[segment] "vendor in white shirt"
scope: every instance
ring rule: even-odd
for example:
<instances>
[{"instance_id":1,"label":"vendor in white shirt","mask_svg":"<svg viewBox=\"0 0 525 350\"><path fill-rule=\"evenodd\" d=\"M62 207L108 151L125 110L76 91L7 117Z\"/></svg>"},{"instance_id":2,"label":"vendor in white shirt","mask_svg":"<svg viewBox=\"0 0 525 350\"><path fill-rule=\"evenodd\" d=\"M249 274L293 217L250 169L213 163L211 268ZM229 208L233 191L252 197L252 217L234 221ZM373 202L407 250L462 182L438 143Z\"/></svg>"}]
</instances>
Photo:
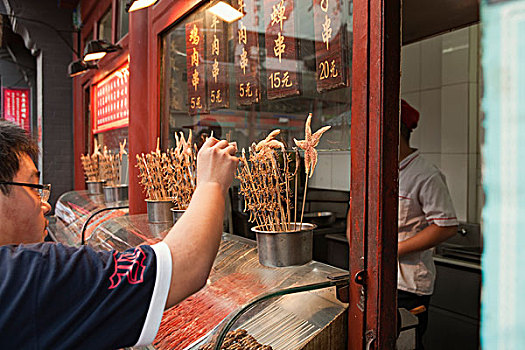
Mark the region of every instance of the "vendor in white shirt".
<instances>
[{"instance_id":1,"label":"vendor in white shirt","mask_svg":"<svg viewBox=\"0 0 525 350\"><path fill-rule=\"evenodd\" d=\"M432 248L456 234L458 222L444 176L437 167L425 160L417 149L413 149L409 145L411 132L416 128L419 118L419 112L405 101L401 100L401 117L399 159L399 207L398 230L398 307L403 307L409 310L416 309L425 311L418 313L419 324L416 337L417 349L422 349L422 336L426 329L428 320L428 309L431 295L433 294L436 271L432 256Z\"/></svg>"}]
</instances>

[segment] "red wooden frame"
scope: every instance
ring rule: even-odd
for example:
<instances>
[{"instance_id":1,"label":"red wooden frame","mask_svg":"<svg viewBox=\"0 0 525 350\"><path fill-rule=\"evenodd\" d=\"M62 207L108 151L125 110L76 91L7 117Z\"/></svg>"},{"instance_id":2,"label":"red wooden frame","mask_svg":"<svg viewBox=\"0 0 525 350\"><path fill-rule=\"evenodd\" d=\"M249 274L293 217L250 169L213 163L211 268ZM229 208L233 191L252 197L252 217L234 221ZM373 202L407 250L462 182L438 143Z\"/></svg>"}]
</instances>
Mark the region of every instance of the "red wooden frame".
<instances>
[{"instance_id":1,"label":"red wooden frame","mask_svg":"<svg viewBox=\"0 0 525 350\"><path fill-rule=\"evenodd\" d=\"M398 134L400 47L400 0L354 0L353 29L351 153L351 206L348 218L348 236L350 244L350 302L348 324L348 349L365 349L367 335L371 340L371 349L387 349L395 347L396 331L397 216ZM83 86L95 83L130 58L130 124L129 128L130 178L135 180L138 175L133 156L153 149L160 134L160 34L203 1L196 0L184 1L170 0L159 0L155 6L130 14L130 33L119 42L124 50L108 55L99 62L99 69L74 79L75 163L75 189L84 188L84 179L79 160L87 145L83 105ZM97 21L110 3L114 5L113 28L116 29L116 0L83 0L80 7L85 25L81 34L82 39L96 26ZM137 181L130 181L130 214L145 212L144 195ZM355 275L362 270L364 285L355 282Z\"/></svg>"},{"instance_id":2,"label":"red wooden frame","mask_svg":"<svg viewBox=\"0 0 525 350\"><path fill-rule=\"evenodd\" d=\"M348 235L350 246L350 298L348 336L348 349L394 349L396 340L397 241L398 150L400 57L400 0L355 0L354 5L354 30L351 141L351 206L348 221Z\"/></svg>"}]
</instances>

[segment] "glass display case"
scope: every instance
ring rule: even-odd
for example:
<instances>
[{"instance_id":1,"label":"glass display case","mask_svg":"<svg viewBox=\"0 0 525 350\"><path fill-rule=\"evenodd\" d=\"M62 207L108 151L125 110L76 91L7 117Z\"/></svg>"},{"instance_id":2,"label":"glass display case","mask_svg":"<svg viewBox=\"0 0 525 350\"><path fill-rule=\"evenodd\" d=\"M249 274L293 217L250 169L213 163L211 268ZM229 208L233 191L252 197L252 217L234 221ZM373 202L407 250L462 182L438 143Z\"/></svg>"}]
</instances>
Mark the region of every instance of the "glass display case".
<instances>
[{"instance_id":1,"label":"glass display case","mask_svg":"<svg viewBox=\"0 0 525 350\"><path fill-rule=\"evenodd\" d=\"M219 250L206 286L201 290L177 305L165 311L156 339L149 348L162 349L198 349L204 344L212 339L237 310L256 298L266 293L280 291L287 288L328 281L328 276L345 274L346 271L328 265L313 261L305 265L282 268L270 268L261 265L258 260L256 242L245 238L225 233L222 238ZM317 344L324 342L341 342L341 346L329 347L333 349L343 348L345 343L344 330L347 305L336 298L335 287L318 290L274 297L259 303L235 322L233 329L244 329L261 343L271 345L273 349L302 349L315 340ZM170 229L171 224L152 224L147 222L147 215L133 215L112 218L98 224L87 241L88 245L100 249L113 249L122 250L145 243L152 244L161 240ZM341 331L333 331L339 327Z\"/></svg>"},{"instance_id":2,"label":"glass display case","mask_svg":"<svg viewBox=\"0 0 525 350\"><path fill-rule=\"evenodd\" d=\"M94 195L90 194L86 191L72 191L65 193L59 198L55 207L55 216L50 219L50 223L48 227L48 232L50 236L54 241L70 245L79 245L82 241L82 230L86 239L90 237L96 227L107 220L128 214L128 202L124 201L111 203L105 203L103 195Z\"/></svg>"}]
</instances>

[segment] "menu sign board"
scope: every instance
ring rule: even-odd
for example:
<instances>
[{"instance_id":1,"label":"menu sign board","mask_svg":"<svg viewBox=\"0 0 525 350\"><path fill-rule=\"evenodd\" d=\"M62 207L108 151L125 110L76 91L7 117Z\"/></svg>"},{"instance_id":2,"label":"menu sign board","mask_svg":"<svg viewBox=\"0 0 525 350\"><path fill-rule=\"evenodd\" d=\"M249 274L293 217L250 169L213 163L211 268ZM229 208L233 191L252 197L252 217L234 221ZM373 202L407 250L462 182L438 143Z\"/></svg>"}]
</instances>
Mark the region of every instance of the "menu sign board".
<instances>
[{"instance_id":1,"label":"menu sign board","mask_svg":"<svg viewBox=\"0 0 525 350\"><path fill-rule=\"evenodd\" d=\"M300 84L298 70L298 63L297 56L298 54L295 30L293 1L277 0L265 0L264 3L266 24L265 37L265 45L267 54L266 61L266 66L268 75L267 86L267 96L269 100L289 96L300 95Z\"/></svg>"},{"instance_id":2,"label":"menu sign board","mask_svg":"<svg viewBox=\"0 0 525 350\"><path fill-rule=\"evenodd\" d=\"M118 69L103 80L94 86L93 97L93 132L94 134L128 126L129 124L128 88L129 84L129 63Z\"/></svg>"},{"instance_id":3,"label":"menu sign board","mask_svg":"<svg viewBox=\"0 0 525 350\"><path fill-rule=\"evenodd\" d=\"M207 66L207 77L208 99L208 104L210 109L229 108L228 75L228 59L227 34L227 28L226 23L215 15L207 12L207 35L206 56L208 61Z\"/></svg>"},{"instance_id":4,"label":"menu sign board","mask_svg":"<svg viewBox=\"0 0 525 350\"><path fill-rule=\"evenodd\" d=\"M190 116L199 113L203 113L207 112L206 83L206 73L204 57L205 49L203 23L203 19L199 19L186 24L185 28L186 42L186 48L188 99L189 111Z\"/></svg>"},{"instance_id":5,"label":"menu sign board","mask_svg":"<svg viewBox=\"0 0 525 350\"><path fill-rule=\"evenodd\" d=\"M314 6L315 45L316 57L316 74L317 90L320 92L340 87L348 86L348 52L346 40L346 27L343 23L343 17L341 0L314 0Z\"/></svg>"},{"instance_id":6,"label":"menu sign board","mask_svg":"<svg viewBox=\"0 0 525 350\"><path fill-rule=\"evenodd\" d=\"M5 119L18 125L30 133L31 131L31 126L29 109L30 101L30 89L7 88L3 88L3 114Z\"/></svg>"},{"instance_id":7,"label":"menu sign board","mask_svg":"<svg viewBox=\"0 0 525 350\"><path fill-rule=\"evenodd\" d=\"M249 105L259 102L260 98L259 63L258 23L259 21L256 0L235 0L236 4L232 6L245 15L237 22L236 29L234 35L235 70L236 76L236 94L239 105Z\"/></svg>"}]
</instances>

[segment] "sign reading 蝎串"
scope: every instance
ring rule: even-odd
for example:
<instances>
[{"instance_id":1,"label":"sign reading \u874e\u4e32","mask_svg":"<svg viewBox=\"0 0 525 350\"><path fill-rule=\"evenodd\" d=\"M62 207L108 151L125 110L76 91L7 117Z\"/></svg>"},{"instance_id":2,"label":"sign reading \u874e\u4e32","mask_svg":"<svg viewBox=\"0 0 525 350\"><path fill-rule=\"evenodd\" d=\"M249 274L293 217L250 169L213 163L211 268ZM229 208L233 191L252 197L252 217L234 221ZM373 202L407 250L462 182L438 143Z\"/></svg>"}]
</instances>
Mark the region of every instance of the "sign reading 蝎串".
<instances>
[{"instance_id":1,"label":"sign reading \u874e\u4e32","mask_svg":"<svg viewBox=\"0 0 525 350\"><path fill-rule=\"evenodd\" d=\"M289 96L300 95L300 83L299 78L297 52L298 54L295 29L293 1L277 0L265 0L264 3L266 24L265 25L265 43L267 55L266 59L267 77L267 96L269 100Z\"/></svg>"}]
</instances>

